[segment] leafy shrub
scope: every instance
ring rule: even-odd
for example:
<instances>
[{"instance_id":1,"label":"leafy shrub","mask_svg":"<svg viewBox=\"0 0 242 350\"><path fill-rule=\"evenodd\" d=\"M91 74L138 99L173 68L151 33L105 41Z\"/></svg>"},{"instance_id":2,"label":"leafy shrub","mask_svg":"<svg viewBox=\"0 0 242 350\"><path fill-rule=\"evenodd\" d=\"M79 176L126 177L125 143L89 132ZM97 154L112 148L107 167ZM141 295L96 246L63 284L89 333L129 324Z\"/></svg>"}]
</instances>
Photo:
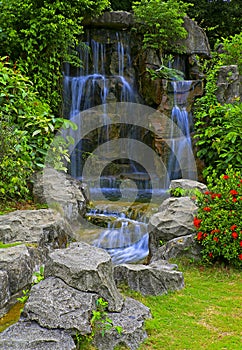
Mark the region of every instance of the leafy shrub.
<instances>
[{"instance_id":1,"label":"leafy shrub","mask_svg":"<svg viewBox=\"0 0 242 350\"><path fill-rule=\"evenodd\" d=\"M131 11L132 7L132 0L111 0L110 2L112 10L116 11L119 10L127 11Z\"/></svg>"},{"instance_id":2,"label":"leafy shrub","mask_svg":"<svg viewBox=\"0 0 242 350\"><path fill-rule=\"evenodd\" d=\"M23 198L27 196L29 192L28 182L31 174L36 170L41 169L44 165L47 152L55 132L63 123L63 118L56 118L52 115L49 105L40 101L31 81L20 73L17 69L4 60L0 60L0 139L1 143L0 156L0 196L1 200L19 197Z\"/></svg>"},{"instance_id":3,"label":"leafy shrub","mask_svg":"<svg viewBox=\"0 0 242 350\"><path fill-rule=\"evenodd\" d=\"M242 32L240 32L240 33L233 36L231 36L222 40L218 41L217 44L221 43L223 48L222 53L220 53L219 58L222 62L224 65L237 64L238 66L239 72L242 76L242 54L241 56L242 49Z\"/></svg>"},{"instance_id":4,"label":"leafy shrub","mask_svg":"<svg viewBox=\"0 0 242 350\"><path fill-rule=\"evenodd\" d=\"M205 262L223 261L241 269L242 265L242 223L241 219L242 215L242 172L236 172L230 167L225 174L218 177L216 172L214 172L212 177L208 177L208 191L198 197L198 204L199 208L196 216L194 219L194 224L197 229L197 241L202 245L202 255Z\"/></svg>"},{"instance_id":5,"label":"leafy shrub","mask_svg":"<svg viewBox=\"0 0 242 350\"><path fill-rule=\"evenodd\" d=\"M24 75L27 75L35 85L36 89L45 100L51 107L55 114L61 115L62 101L63 66L66 61L76 65L80 65L79 53L77 52L76 47L83 29L82 24L83 17L89 15L97 15L109 5L109 0L103 0L96 1L90 0L67 0L63 1L41 0L2 0L0 3L0 56L9 56L12 62L18 61L18 65L21 69Z\"/></svg>"},{"instance_id":6,"label":"leafy shrub","mask_svg":"<svg viewBox=\"0 0 242 350\"><path fill-rule=\"evenodd\" d=\"M186 9L187 9L189 5L176 0L169 0L165 1L159 0L142 0L133 2L133 8L139 30L144 35L143 42L145 48L149 47L155 49L161 49L164 51L182 52L182 48L177 45L177 40L187 37L187 32L183 26Z\"/></svg>"}]
</instances>

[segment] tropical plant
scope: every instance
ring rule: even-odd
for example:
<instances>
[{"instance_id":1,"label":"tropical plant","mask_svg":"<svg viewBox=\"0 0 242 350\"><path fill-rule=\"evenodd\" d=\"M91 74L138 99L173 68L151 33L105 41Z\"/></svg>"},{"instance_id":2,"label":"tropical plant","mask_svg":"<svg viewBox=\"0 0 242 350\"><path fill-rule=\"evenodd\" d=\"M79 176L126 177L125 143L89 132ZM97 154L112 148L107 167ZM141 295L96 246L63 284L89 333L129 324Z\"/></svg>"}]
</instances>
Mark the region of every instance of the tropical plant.
<instances>
[{"instance_id":1,"label":"tropical plant","mask_svg":"<svg viewBox=\"0 0 242 350\"><path fill-rule=\"evenodd\" d=\"M64 121L62 118L55 118L48 104L41 101L30 80L20 73L16 66L13 66L3 58L0 62L0 139L1 143L0 156L0 199L4 200L18 197L25 198L29 195L29 178L33 172L44 167L46 155L55 133L62 125ZM66 150L63 145L62 148L55 148L55 162L59 157L66 156ZM66 121L64 122L69 125L72 122Z\"/></svg>"},{"instance_id":2,"label":"tropical plant","mask_svg":"<svg viewBox=\"0 0 242 350\"><path fill-rule=\"evenodd\" d=\"M178 40L187 37L187 32L183 26L185 15L189 5L176 0L169 0L165 1L159 0L142 0L133 2L133 8L139 32L143 33L143 43L145 48L162 49L163 51L182 52L183 48L178 45Z\"/></svg>"},{"instance_id":3,"label":"tropical plant","mask_svg":"<svg viewBox=\"0 0 242 350\"><path fill-rule=\"evenodd\" d=\"M34 84L41 97L50 105L55 114L61 114L62 104L62 85L64 62L80 65L79 53L76 49L81 34L83 30L82 23L83 17L97 15L109 5L109 0L94 1L90 0L71 0L59 1L27 0L23 1L17 0L2 0L0 3L0 56L9 56L12 62L18 62L18 66L24 74L28 76Z\"/></svg>"},{"instance_id":4,"label":"tropical plant","mask_svg":"<svg viewBox=\"0 0 242 350\"><path fill-rule=\"evenodd\" d=\"M194 224L198 232L196 237L202 248L202 254L204 262L213 262L217 261L233 265L242 269L242 224L241 220L242 212L242 172L237 172L230 166L224 175L218 176L215 170L212 175L207 178L208 184L208 191L198 196L198 204L199 208L196 216L194 219Z\"/></svg>"}]
</instances>

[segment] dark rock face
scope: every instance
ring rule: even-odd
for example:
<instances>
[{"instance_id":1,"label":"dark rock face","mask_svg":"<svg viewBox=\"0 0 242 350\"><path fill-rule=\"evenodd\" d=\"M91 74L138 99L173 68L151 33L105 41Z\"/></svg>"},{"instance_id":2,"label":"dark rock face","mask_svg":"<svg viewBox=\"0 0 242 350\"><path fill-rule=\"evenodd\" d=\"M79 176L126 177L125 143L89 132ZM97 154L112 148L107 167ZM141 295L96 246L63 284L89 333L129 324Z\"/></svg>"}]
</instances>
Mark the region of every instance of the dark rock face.
<instances>
[{"instance_id":1,"label":"dark rock face","mask_svg":"<svg viewBox=\"0 0 242 350\"><path fill-rule=\"evenodd\" d=\"M45 276L55 276L60 278L69 285L78 290L86 292L96 292L109 302L109 311L115 311L119 312L121 310L123 303L123 298L117 289L113 277L113 267L110 255L105 251L99 248L92 247L85 243L72 243L69 248L57 250L49 254L49 259L46 264L45 271Z\"/></svg>"},{"instance_id":2,"label":"dark rock face","mask_svg":"<svg viewBox=\"0 0 242 350\"><path fill-rule=\"evenodd\" d=\"M37 323L33 322L21 322L21 321L10 327L0 334L0 348L6 350L75 350L76 348L74 341L70 335L66 331L58 329L48 329L40 327Z\"/></svg>"},{"instance_id":3,"label":"dark rock face","mask_svg":"<svg viewBox=\"0 0 242 350\"><path fill-rule=\"evenodd\" d=\"M85 20L83 23L84 26L99 27L105 28L120 29L126 29L134 25L134 19L132 14L128 12L124 11L114 11L110 12L106 12L104 13L100 16L96 18L90 19Z\"/></svg>"},{"instance_id":4,"label":"dark rock face","mask_svg":"<svg viewBox=\"0 0 242 350\"><path fill-rule=\"evenodd\" d=\"M217 84L218 89L217 89L216 93L215 93L219 103L223 104L232 103L240 96L240 80L238 68L236 65L231 65L227 66L224 66L220 67L218 75Z\"/></svg>"},{"instance_id":5,"label":"dark rock face","mask_svg":"<svg viewBox=\"0 0 242 350\"><path fill-rule=\"evenodd\" d=\"M158 261L153 264L147 265L131 264L127 264L119 265L115 266L114 275L116 282L118 285L123 283L129 286L130 289L137 291L144 295L161 295L166 293L170 290L181 290L184 286L184 282L182 273L174 270L176 266L163 261Z\"/></svg>"}]
</instances>

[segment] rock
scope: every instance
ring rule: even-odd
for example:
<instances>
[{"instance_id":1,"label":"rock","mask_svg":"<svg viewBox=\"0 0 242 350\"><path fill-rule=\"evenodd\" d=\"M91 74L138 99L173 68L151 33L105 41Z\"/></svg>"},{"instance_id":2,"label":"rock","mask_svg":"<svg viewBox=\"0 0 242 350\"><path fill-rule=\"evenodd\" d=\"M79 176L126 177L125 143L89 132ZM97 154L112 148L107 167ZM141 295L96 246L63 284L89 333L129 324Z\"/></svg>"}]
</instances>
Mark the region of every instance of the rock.
<instances>
[{"instance_id":1,"label":"rock","mask_svg":"<svg viewBox=\"0 0 242 350\"><path fill-rule=\"evenodd\" d=\"M123 304L123 298L116 288L113 276L113 267L110 255L102 249L90 246L86 243L80 243L72 243L69 248L56 250L49 254L49 258L45 267L45 273L46 277L51 276L58 277L65 281L68 285L81 291L87 292L98 293L103 298L109 302L109 311L120 311Z\"/></svg>"},{"instance_id":2,"label":"rock","mask_svg":"<svg viewBox=\"0 0 242 350\"><path fill-rule=\"evenodd\" d=\"M48 328L60 328L71 331L75 333L77 331L84 335L85 334L91 333L91 329L90 320L92 316L92 310L96 310L96 300L98 299L98 295L94 293L81 292L69 286L59 278L51 277L43 280L32 287L30 296L24 307L23 316L28 320L37 321L40 326Z\"/></svg>"},{"instance_id":3,"label":"rock","mask_svg":"<svg viewBox=\"0 0 242 350\"><path fill-rule=\"evenodd\" d=\"M9 284L9 280L7 272L3 270L0 270L0 310L7 304L10 298ZM1 316L1 311L0 313L0 318Z\"/></svg>"},{"instance_id":4,"label":"rock","mask_svg":"<svg viewBox=\"0 0 242 350\"><path fill-rule=\"evenodd\" d=\"M154 254L151 260L151 262L153 262L162 259L168 260L174 258L185 256L192 259L196 260L200 260L201 258L201 248L200 246L195 239L195 234L191 234L191 235L184 236L173 239L168 242L164 245L159 248L158 249Z\"/></svg>"},{"instance_id":5,"label":"rock","mask_svg":"<svg viewBox=\"0 0 242 350\"><path fill-rule=\"evenodd\" d=\"M195 190L197 189L203 193L208 190L206 185L200 182L194 180L186 179L175 179L177 180L172 180L170 183L169 189L182 188L180 189L189 190Z\"/></svg>"},{"instance_id":6,"label":"rock","mask_svg":"<svg viewBox=\"0 0 242 350\"><path fill-rule=\"evenodd\" d=\"M220 67L218 74L217 83L217 90L215 93L219 103L224 104L233 103L240 95L240 80L238 66L236 65L231 65L227 66L224 66Z\"/></svg>"},{"instance_id":7,"label":"rock","mask_svg":"<svg viewBox=\"0 0 242 350\"><path fill-rule=\"evenodd\" d=\"M0 270L5 270L8 275L9 285L9 289L10 295L12 295L23 289L31 283L33 273L35 265L32 259L28 249L25 245L21 245L12 247L0 249Z\"/></svg>"},{"instance_id":8,"label":"rock","mask_svg":"<svg viewBox=\"0 0 242 350\"><path fill-rule=\"evenodd\" d=\"M99 333L95 334L93 344L100 350L113 350L117 345L125 346L129 349L134 350L138 349L140 345L147 337L147 335L144 329L144 319L150 318L151 316L149 308L148 308L141 303L135 300L130 298L126 298L123 309L120 313L108 313L108 317L112 320L113 324L113 328L105 332L102 337ZM117 329L116 331L115 326L122 327L122 333L118 334Z\"/></svg>"},{"instance_id":9,"label":"rock","mask_svg":"<svg viewBox=\"0 0 242 350\"><path fill-rule=\"evenodd\" d=\"M45 168L43 173L39 173L35 175L33 189L34 200L38 203L48 204L51 207L58 210L70 223L77 221L85 214L86 210L86 206L89 200L86 187L79 181L71 177L70 175L63 173L51 168Z\"/></svg>"},{"instance_id":10,"label":"rock","mask_svg":"<svg viewBox=\"0 0 242 350\"><path fill-rule=\"evenodd\" d=\"M193 223L194 214L196 213L197 207L193 201L188 197L183 197L175 198L177 197L172 197L165 200L161 205L158 213L154 214L150 219L149 224L149 253L151 258L161 245L161 243L169 241L174 238L188 235L194 232L195 230Z\"/></svg>"},{"instance_id":11,"label":"rock","mask_svg":"<svg viewBox=\"0 0 242 350\"><path fill-rule=\"evenodd\" d=\"M123 283L129 286L130 289L137 291L144 295L161 295L167 293L168 291L179 290L184 287L184 282L182 273L173 269L177 266L161 262L156 262L149 265L134 264L136 265L129 264L117 265L114 270L114 277L117 284L118 285Z\"/></svg>"},{"instance_id":12,"label":"rock","mask_svg":"<svg viewBox=\"0 0 242 350\"><path fill-rule=\"evenodd\" d=\"M42 209L38 210L22 210L16 211L0 216L0 239L3 243L16 242L22 242L35 243L42 247L47 246L54 248L58 248L65 247L68 241L72 236L72 232L70 227L67 222L63 219L59 213L49 209Z\"/></svg>"},{"instance_id":13,"label":"rock","mask_svg":"<svg viewBox=\"0 0 242 350\"><path fill-rule=\"evenodd\" d=\"M100 16L95 18L89 19L85 19L83 23L84 26L99 27L105 28L120 29L126 29L130 27L134 24L134 19L133 14L130 13L125 11L113 11L109 12L105 12Z\"/></svg>"},{"instance_id":14,"label":"rock","mask_svg":"<svg viewBox=\"0 0 242 350\"><path fill-rule=\"evenodd\" d=\"M33 322L29 322L19 321L19 322L11 326L0 334L0 348L4 350L75 350L76 348L74 341L70 335L65 331L58 329L48 329L40 327L37 323Z\"/></svg>"},{"instance_id":15,"label":"rock","mask_svg":"<svg viewBox=\"0 0 242 350\"><path fill-rule=\"evenodd\" d=\"M180 45L185 47L185 50L186 54L191 55L197 54L207 58L211 58L210 47L209 42L204 30L194 21L188 17L184 17L184 28L187 30L188 34L186 38L179 41Z\"/></svg>"}]
</instances>

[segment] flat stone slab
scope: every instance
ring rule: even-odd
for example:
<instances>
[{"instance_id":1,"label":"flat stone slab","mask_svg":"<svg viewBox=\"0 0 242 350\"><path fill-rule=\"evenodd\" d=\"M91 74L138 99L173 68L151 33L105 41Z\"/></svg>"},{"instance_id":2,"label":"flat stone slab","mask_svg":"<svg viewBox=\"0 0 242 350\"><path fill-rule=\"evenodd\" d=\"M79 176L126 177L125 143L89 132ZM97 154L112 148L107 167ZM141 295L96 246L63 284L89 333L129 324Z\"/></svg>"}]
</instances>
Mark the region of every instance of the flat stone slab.
<instances>
[{"instance_id":1,"label":"flat stone slab","mask_svg":"<svg viewBox=\"0 0 242 350\"><path fill-rule=\"evenodd\" d=\"M70 335L65 331L57 329L52 330L40 327L37 323L31 322L19 321L19 322L11 326L0 334L0 349L7 350L76 350L76 347L74 341Z\"/></svg>"},{"instance_id":2,"label":"flat stone slab","mask_svg":"<svg viewBox=\"0 0 242 350\"><path fill-rule=\"evenodd\" d=\"M78 331L83 335L91 333L90 320L92 316L92 310L96 310L96 302L98 298L98 295L93 293L81 292L69 286L59 278L49 277L32 287L30 296L24 307L23 315L27 320L36 321L39 325L43 327L56 329L57 328L62 328L73 332Z\"/></svg>"},{"instance_id":3,"label":"flat stone slab","mask_svg":"<svg viewBox=\"0 0 242 350\"><path fill-rule=\"evenodd\" d=\"M124 283L128 285L130 289L140 292L143 295L161 295L165 294L169 291L179 290L184 287L184 281L183 274L180 272L175 270L177 266L173 264L164 263L163 261L156 261L149 265L136 264L134 265L130 264L116 265L114 271L114 275L117 285Z\"/></svg>"},{"instance_id":4,"label":"flat stone slab","mask_svg":"<svg viewBox=\"0 0 242 350\"><path fill-rule=\"evenodd\" d=\"M116 287L113 275L113 267L110 255L102 249L91 246L86 243L81 242L72 244L67 249L58 249L49 254L49 258L47 261L45 268L45 276L48 277L52 276L61 278L68 285L81 291L88 292L97 293L103 298L108 301L110 311L121 311L123 304L123 298Z\"/></svg>"},{"instance_id":5,"label":"flat stone slab","mask_svg":"<svg viewBox=\"0 0 242 350\"><path fill-rule=\"evenodd\" d=\"M94 338L94 343L99 350L113 350L116 346L121 345L125 345L128 349L135 350L139 348L141 343L148 337L144 328L144 320L151 317L150 310L146 306L139 302L131 298L126 298L122 311L119 313L108 313L108 317L113 321L113 328L105 332L102 337L98 332ZM122 327L122 333L119 335L117 331L114 326L118 326Z\"/></svg>"}]
</instances>

